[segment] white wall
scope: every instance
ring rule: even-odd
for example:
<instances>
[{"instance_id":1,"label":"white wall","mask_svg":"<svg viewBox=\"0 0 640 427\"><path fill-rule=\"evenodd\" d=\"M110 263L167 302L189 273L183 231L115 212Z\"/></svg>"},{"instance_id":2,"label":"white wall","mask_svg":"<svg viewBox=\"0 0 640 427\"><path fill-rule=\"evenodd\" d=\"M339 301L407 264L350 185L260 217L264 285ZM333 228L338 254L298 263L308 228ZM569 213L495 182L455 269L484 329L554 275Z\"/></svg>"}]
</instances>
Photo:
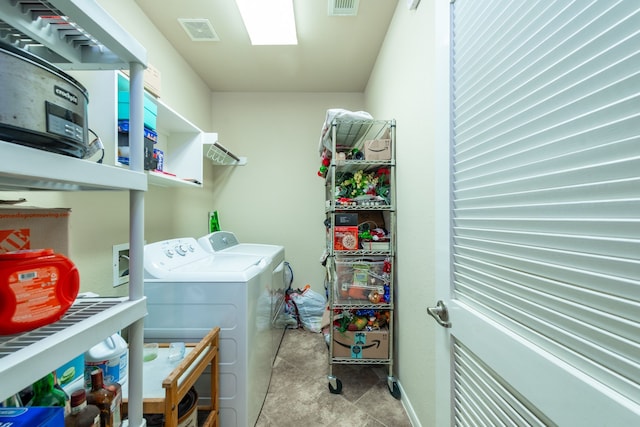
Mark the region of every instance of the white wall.
<instances>
[{"instance_id":1,"label":"white wall","mask_svg":"<svg viewBox=\"0 0 640 427\"><path fill-rule=\"evenodd\" d=\"M363 93L239 93L217 92L212 95L213 102L212 121L221 143L248 157L248 165L240 167L215 167L206 176L206 185L211 188L213 208L219 211L222 228L234 231L241 241L279 244L285 246L286 256L294 271L294 288L310 284L317 292L324 292L324 271L319 261L325 246L324 179L317 176L320 160L318 149L320 131L327 109L338 107L356 110L363 109Z\"/></svg>"},{"instance_id":2,"label":"white wall","mask_svg":"<svg viewBox=\"0 0 640 427\"><path fill-rule=\"evenodd\" d=\"M433 2L423 0L416 11L409 11L404 0L399 3L366 90L365 108L377 118L395 118L397 126L397 220L398 236L396 328L396 375L401 385L404 403L415 425L434 426L437 409L435 405L435 363L433 347L436 324L427 316L426 307L435 304L434 263L434 170L434 91Z\"/></svg>"}]
</instances>

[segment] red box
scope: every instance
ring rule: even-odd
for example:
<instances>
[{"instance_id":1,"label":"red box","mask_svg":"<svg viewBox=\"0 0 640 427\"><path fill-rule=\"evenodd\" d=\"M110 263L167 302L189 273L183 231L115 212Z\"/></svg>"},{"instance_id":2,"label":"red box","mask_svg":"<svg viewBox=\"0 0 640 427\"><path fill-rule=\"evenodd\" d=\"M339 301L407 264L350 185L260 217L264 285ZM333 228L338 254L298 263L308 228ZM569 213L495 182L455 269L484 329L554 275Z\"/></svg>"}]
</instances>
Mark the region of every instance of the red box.
<instances>
[{"instance_id":1,"label":"red box","mask_svg":"<svg viewBox=\"0 0 640 427\"><path fill-rule=\"evenodd\" d=\"M334 250L339 251L358 250L358 226L334 226Z\"/></svg>"}]
</instances>

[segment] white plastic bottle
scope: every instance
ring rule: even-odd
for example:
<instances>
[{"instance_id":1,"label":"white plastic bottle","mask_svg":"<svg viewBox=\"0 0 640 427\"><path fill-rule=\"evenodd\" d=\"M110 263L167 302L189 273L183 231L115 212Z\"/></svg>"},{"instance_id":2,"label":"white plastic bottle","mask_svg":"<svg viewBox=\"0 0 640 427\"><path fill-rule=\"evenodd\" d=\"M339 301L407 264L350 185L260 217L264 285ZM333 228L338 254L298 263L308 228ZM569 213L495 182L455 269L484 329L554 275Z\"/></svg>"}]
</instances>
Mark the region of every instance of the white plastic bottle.
<instances>
[{"instance_id":1,"label":"white plastic bottle","mask_svg":"<svg viewBox=\"0 0 640 427\"><path fill-rule=\"evenodd\" d=\"M128 347L126 342L119 334L115 334L94 346L85 353L85 367L84 384L86 389L90 389L91 385L91 373L94 369L99 368L103 371L104 381L106 383L117 382L121 384L127 381L128 365Z\"/></svg>"}]
</instances>

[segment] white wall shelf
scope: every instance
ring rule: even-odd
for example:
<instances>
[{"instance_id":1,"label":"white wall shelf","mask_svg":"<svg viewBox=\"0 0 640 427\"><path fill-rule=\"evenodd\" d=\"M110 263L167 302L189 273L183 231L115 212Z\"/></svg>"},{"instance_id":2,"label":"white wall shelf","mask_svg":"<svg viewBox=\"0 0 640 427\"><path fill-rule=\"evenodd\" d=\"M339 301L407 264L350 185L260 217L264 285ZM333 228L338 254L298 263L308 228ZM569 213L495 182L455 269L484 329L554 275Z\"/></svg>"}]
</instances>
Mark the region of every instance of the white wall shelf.
<instances>
[{"instance_id":1,"label":"white wall shelf","mask_svg":"<svg viewBox=\"0 0 640 427\"><path fill-rule=\"evenodd\" d=\"M246 158L237 156L218 143L218 134L203 131L170 106L164 101L145 92L145 98L157 106L156 129L158 140L154 147L163 151L164 162L163 171L147 170L149 185L162 187L199 188L203 187L203 158L210 152L212 146L218 147L214 158L208 157L214 164L231 165L246 165ZM125 168L128 167L117 161L118 132L117 127L118 90L126 87L128 80L126 75L112 71L91 72L82 71L70 73L92 94L89 104L89 125L100 137L106 148L105 163Z\"/></svg>"},{"instance_id":2,"label":"white wall shelf","mask_svg":"<svg viewBox=\"0 0 640 427\"><path fill-rule=\"evenodd\" d=\"M144 173L95 163L8 142L0 141L0 189L8 191L29 189L30 190L55 190L66 191L89 190L138 190L145 191L147 187L147 179Z\"/></svg>"},{"instance_id":3,"label":"white wall shelf","mask_svg":"<svg viewBox=\"0 0 640 427\"><path fill-rule=\"evenodd\" d=\"M129 231L131 271L129 296L117 299L103 298L90 301L78 299L59 321L27 332L0 337L0 401L11 396L121 329L129 328L129 388L137 392L129 396L129 426L146 426L142 414L142 372L143 319L146 314L146 300L143 294L143 220L144 193L147 189L147 176L142 170L142 114L134 113L131 118L132 129L140 130L134 141L135 150L131 153L134 167L130 170L0 141L0 189L6 191L43 190L68 191L99 190L128 191L130 199ZM133 85L130 90L136 99L143 97L142 76L147 59L146 50L95 2L83 0L41 0L37 2L22 0L0 1L0 40L38 56L62 69L86 70L90 73L129 68L131 72Z\"/></svg>"},{"instance_id":4,"label":"white wall shelf","mask_svg":"<svg viewBox=\"0 0 640 427\"><path fill-rule=\"evenodd\" d=\"M202 182L196 179L188 179L182 178L168 174L157 171L147 171L149 184L152 185L162 187L183 187L181 188L189 187L198 188L202 187Z\"/></svg>"}]
</instances>

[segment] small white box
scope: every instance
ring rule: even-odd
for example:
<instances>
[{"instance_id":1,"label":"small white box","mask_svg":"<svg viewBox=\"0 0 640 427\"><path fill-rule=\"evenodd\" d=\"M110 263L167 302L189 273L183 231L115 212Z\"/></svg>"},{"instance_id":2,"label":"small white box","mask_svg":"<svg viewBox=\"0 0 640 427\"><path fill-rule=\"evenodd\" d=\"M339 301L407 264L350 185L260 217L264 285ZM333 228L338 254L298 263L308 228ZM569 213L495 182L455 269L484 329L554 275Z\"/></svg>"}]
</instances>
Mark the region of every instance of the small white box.
<instances>
[{"instance_id":1,"label":"small white box","mask_svg":"<svg viewBox=\"0 0 640 427\"><path fill-rule=\"evenodd\" d=\"M160 98L161 90L161 75L159 70L151 64L147 64L147 68L145 68L143 75L144 87L149 93L158 98ZM123 74L129 76L129 70L122 70Z\"/></svg>"}]
</instances>

